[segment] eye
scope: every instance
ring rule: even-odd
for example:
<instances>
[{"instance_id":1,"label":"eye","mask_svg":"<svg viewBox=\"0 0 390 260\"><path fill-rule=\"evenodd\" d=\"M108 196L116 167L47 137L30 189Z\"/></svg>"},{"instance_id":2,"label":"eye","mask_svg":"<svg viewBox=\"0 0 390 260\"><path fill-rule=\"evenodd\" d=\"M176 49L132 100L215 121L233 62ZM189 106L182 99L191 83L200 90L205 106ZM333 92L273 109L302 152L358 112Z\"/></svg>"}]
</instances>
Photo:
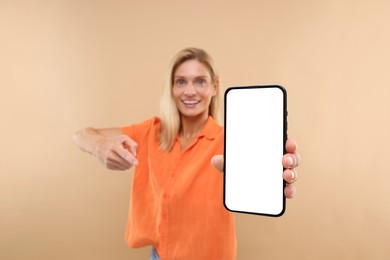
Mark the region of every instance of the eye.
<instances>
[{"instance_id":1,"label":"eye","mask_svg":"<svg viewBox=\"0 0 390 260\"><path fill-rule=\"evenodd\" d=\"M202 86L206 85L206 80L204 79L198 79L196 82L196 83L198 86Z\"/></svg>"},{"instance_id":2,"label":"eye","mask_svg":"<svg viewBox=\"0 0 390 260\"><path fill-rule=\"evenodd\" d=\"M185 80L181 79L177 79L175 82L175 85L180 86L184 86L186 84Z\"/></svg>"}]
</instances>

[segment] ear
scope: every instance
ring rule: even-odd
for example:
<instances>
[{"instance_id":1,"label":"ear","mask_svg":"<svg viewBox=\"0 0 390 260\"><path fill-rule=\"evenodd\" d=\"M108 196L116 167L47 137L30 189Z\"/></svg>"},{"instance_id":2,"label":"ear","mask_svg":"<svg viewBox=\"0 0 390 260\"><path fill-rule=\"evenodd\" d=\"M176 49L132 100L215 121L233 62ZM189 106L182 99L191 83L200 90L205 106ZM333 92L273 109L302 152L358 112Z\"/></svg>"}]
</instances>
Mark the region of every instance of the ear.
<instances>
[{"instance_id":1,"label":"ear","mask_svg":"<svg viewBox=\"0 0 390 260\"><path fill-rule=\"evenodd\" d=\"M216 96L219 90L219 80L217 77L214 81L213 86L213 97Z\"/></svg>"}]
</instances>

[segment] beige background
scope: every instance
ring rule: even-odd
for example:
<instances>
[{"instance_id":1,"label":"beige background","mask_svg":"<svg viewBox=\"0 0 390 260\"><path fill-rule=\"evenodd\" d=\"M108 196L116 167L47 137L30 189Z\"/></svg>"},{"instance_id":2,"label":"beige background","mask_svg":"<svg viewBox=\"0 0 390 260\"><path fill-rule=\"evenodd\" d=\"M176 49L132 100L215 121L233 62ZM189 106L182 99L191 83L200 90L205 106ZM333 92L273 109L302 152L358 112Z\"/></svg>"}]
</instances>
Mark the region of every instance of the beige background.
<instances>
[{"instance_id":1,"label":"beige background","mask_svg":"<svg viewBox=\"0 0 390 260\"><path fill-rule=\"evenodd\" d=\"M29 259L147 259L150 249L128 249L123 241L130 187L130 172L111 172L105 169L93 158L77 150L72 141L73 132L85 126L106 127L135 123L157 114L163 79L170 60L177 51L188 46L202 47L209 51L218 64L224 87L251 84L281 84L287 88L289 100L289 134L298 140L303 161L299 169L298 193L295 199L288 202L286 215L279 219L237 214L238 259L390 259L390 174L389 170L390 116L390 2L386 0L350 1L271 0L123 1L64 0L30 1L0 0L0 133L0 259L10 260Z\"/></svg>"}]
</instances>

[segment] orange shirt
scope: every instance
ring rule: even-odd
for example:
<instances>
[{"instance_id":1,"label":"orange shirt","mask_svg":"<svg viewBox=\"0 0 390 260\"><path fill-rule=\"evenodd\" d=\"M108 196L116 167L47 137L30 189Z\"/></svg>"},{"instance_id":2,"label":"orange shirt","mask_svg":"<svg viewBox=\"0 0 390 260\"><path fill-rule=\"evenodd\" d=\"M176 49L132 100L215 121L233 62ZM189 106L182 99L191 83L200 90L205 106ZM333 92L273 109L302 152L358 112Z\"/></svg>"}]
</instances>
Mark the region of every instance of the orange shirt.
<instances>
[{"instance_id":1,"label":"orange shirt","mask_svg":"<svg viewBox=\"0 0 390 260\"><path fill-rule=\"evenodd\" d=\"M160 125L160 118L153 118L142 123L122 128L123 133L129 136L138 143L137 156L139 163L133 174L128 223L126 231L126 241L129 246L136 248L150 245L156 248L161 260L174 260L179 259L192 260L232 260L236 258L236 241L233 214L225 209L223 202L223 174L214 169L210 162L213 155L223 153L223 130L213 118L209 117L205 127L191 145L182 154L178 138L170 152L164 152L160 150L157 136Z\"/></svg>"}]
</instances>

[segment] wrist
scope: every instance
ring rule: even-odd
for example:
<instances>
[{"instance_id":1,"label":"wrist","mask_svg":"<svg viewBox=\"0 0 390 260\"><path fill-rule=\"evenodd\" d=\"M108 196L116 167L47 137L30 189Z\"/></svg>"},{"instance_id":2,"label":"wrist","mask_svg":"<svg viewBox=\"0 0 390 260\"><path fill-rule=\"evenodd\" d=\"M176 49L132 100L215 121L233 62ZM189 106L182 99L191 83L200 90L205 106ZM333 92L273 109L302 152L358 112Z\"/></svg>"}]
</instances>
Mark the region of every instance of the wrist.
<instances>
[{"instance_id":1,"label":"wrist","mask_svg":"<svg viewBox=\"0 0 390 260\"><path fill-rule=\"evenodd\" d=\"M94 143L90 152L93 156L97 157L101 157L100 154L101 154L103 149L102 149L104 142L103 138L98 138Z\"/></svg>"}]
</instances>

